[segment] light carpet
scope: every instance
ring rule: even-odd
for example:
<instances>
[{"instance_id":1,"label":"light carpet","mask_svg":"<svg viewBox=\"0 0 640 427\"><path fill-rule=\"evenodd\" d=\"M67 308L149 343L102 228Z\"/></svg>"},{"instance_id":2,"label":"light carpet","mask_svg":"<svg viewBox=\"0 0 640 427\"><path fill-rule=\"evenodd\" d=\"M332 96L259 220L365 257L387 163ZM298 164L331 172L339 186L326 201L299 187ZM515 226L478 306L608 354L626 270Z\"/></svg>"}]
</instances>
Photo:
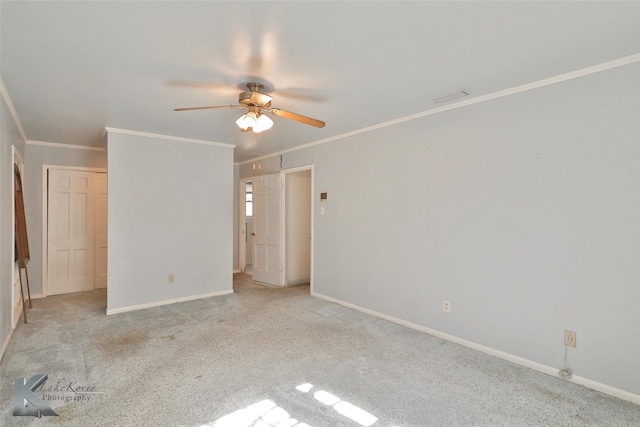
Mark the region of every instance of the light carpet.
<instances>
[{"instance_id":1,"label":"light carpet","mask_svg":"<svg viewBox=\"0 0 640 427\"><path fill-rule=\"evenodd\" d=\"M235 275L233 294L109 316L105 316L106 294L104 290L34 299L28 323L18 325L0 366L0 425L131 426L276 426L281 427L362 426L640 426L640 406L484 354L311 296L307 285L279 289L258 285L245 275ZM37 418L12 416L14 379L48 373L44 389L35 393L60 415Z\"/></svg>"}]
</instances>

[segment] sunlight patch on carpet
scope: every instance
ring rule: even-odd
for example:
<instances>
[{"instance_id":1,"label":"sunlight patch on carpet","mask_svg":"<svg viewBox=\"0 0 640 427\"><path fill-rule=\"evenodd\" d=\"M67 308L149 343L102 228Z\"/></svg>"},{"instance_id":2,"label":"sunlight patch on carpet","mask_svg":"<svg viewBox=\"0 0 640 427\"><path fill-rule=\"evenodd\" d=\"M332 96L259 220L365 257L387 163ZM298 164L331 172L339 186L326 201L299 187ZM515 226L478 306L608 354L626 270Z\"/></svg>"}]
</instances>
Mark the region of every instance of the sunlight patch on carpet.
<instances>
[{"instance_id":1,"label":"sunlight patch on carpet","mask_svg":"<svg viewBox=\"0 0 640 427\"><path fill-rule=\"evenodd\" d=\"M313 395L315 399L324 404L332 407L339 413L363 426L367 427L372 425L379 420L378 418L363 409L356 406L324 390L318 390ZM313 388L313 385L306 383L296 387L297 390L307 393Z\"/></svg>"},{"instance_id":2,"label":"sunlight patch on carpet","mask_svg":"<svg viewBox=\"0 0 640 427\"><path fill-rule=\"evenodd\" d=\"M203 425L199 427L311 427L311 426L294 418L285 410L270 399L265 399L220 418L212 423ZM324 390L316 390L313 394L313 398L325 405L331 407L339 414L363 426L368 427L377 422L378 418L365 410L346 401L335 395ZM304 393L308 393L315 387L309 383L297 385L296 390Z\"/></svg>"},{"instance_id":3,"label":"sunlight patch on carpet","mask_svg":"<svg viewBox=\"0 0 640 427\"><path fill-rule=\"evenodd\" d=\"M200 426L203 427L211 426L218 427L312 427L307 424L300 422L297 419L291 418L290 414L271 400L266 399L224 416L211 424Z\"/></svg>"}]
</instances>

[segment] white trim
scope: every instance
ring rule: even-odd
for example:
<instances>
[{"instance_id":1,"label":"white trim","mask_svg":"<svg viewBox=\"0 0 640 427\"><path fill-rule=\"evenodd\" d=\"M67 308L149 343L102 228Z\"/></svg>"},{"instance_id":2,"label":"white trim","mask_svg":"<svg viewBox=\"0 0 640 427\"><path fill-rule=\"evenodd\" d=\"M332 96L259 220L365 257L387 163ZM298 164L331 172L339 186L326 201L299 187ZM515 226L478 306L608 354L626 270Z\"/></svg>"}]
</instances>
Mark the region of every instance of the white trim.
<instances>
[{"instance_id":1,"label":"white trim","mask_svg":"<svg viewBox=\"0 0 640 427\"><path fill-rule=\"evenodd\" d=\"M4 343L3 344L1 349L0 350L0 362L1 362L11 340L13 333L14 329L12 327L9 331L9 333L6 338Z\"/></svg>"},{"instance_id":2,"label":"white trim","mask_svg":"<svg viewBox=\"0 0 640 427\"><path fill-rule=\"evenodd\" d=\"M104 152L105 148L103 147L87 146L67 144L59 143L55 143L43 141L28 140L25 144L29 145L48 146L46 147L57 148L71 149L84 150Z\"/></svg>"},{"instance_id":3,"label":"white trim","mask_svg":"<svg viewBox=\"0 0 640 427\"><path fill-rule=\"evenodd\" d=\"M107 173L108 169L107 168L91 167L72 166L60 165L46 164L42 164L43 168L58 170L84 171L90 172Z\"/></svg>"},{"instance_id":4,"label":"white trim","mask_svg":"<svg viewBox=\"0 0 640 427\"><path fill-rule=\"evenodd\" d=\"M233 269L233 274L241 273L241 270L237 269L235 269L234 271Z\"/></svg>"},{"instance_id":5,"label":"white trim","mask_svg":"<svg viewBox=\"0 0 640 427\"><path fill-rule=\"evenodd\" d=\"M42 166L42 183L41 187L42 205L42 233L41 237L42 253L42 272L41 276L42 292L39 297L46 297L48 294L48 170L67 170L91 172L104 173L109 171L105 168L70 166L45 164L44 164Z\"/></svg>"},{"instance_id":6,"label":"white trim","mask_svg":"<svg viewBox=\"0 0 640 427\"><path fill-rule=\"evenodd\" d=\"M232 144L210 141L172 136L143 132L113 128L109 127L105 127L105 131L108 133L115 133L129 135L139 136L151 138L162 139L174 141L191 143L215 146L227 148L235 149L236 145Z\"/></svg>"},{"instance_id":7,"label":"white trim","mask_svg":"<svg viewBox=\"0 0 640 427\"><path fill-rule=\"evenodd\" d=\"M27 139L26 134L17 114L15 107L11 98L4 83L0 77L0 93L4 100L17 127L24 143Z\"/></svg>"},{"instance_id":8,"label":"white trim","mask_svg":"<svg viewBox=\"0 0 640 427\"><path fill-rule=\"evenodd\" d=\"M16 156L19 164L24 164L25 162L24 158L23 157L17 149L15 145L12 145L13 162L16 163Z\"/></svg>"},{"instance_id":9,"label":"white trim","mask_svg":"<svg viewBox=\"0 0 640 427\"><path fill-rule=\"evenodd\" d=\"M577 78L638 62L640 62L640 53L630 55L592 66L554 76L487 94L466 99L444 106L431 109L410 115L387 121L374 125L337 135L262 156L252 158L246 161L240 162L240 165L247 164L283 154L343 139L360 134L421 118L460 108L503 97L508 96Z\"/></svg>"},{"instance_id":10,"label":"white trim","mask_svg":"<svg viewBox=\"0 0 640 427\"><path fill-rule=\"evenodd\" d=\"M285 193L286 174L281 169L279 176L279 192L280 214L278 219L280 223L279 227L280 231L280 265L279 286L285 286L286 256L286 216Z\"/></svg>"},{"instance_id":11,"label":"white trim","mask_svg":"<svg viewBox=\"0 0 640 427\"><path fill-rule=\"evenodd\" d=\"M235 291L231 290L214 292L206 294L183 297L174 299L155 302L131 306L124 307L115 309L107 309L105 314L109 315L155 307L194 300L207 298L217 296L231 294Z\"/></svg>"},{"instance_id":12,"label":"white trim","mask_svg":"<svg viewBox=\"0 0 640 427\"><path fill-rule=\"evenodd\" d=\"M314 165L310 164L309 165L305 165L297 167L295 167L287 169L283 169L282 168L281 173L285 174L301 172L306 171L313 171L313 166Z\"/></svg>"},{"instance_id":13,"label":"white trim","mask_svg":"<svg viewBox=\"0 0 640 427\"><path fill-rule=\"evenodd\" d=\"M382 319L458 344L537 371L562 379L558 374L560 369L552 367L508 353L479 344L451 335L417 324L372 310L312 291L311 295ZM640 405L640 395L636 394L620 389L583 377L573 375L568 381L615 397L636 404Z\"/></svg>"},{"instance_id":14,"label":"white trim","mask_svg":"<svg viewBox=\"0 0 640 427\"><path fill-rule=\"evenodd\" d=\"M11 246L11 252L10 259L12 264L11 279L11 291L10 295L11 303L11 328L13 329L17 324L17 320L19 316L16 312L16 302L15 304L16 297L15 292L16 276L15 278L16 262L15 260L16 256L15 249L16 249L15 244ZM12 145L11 184L11 191L14 195L11 199L11 232L10 241L15 242L16 237L15 233L16 225L15 206L15 171L14 171L17 151L15 145ZM21 310L23 310L24 303L21 298ZM20 275L20 270L18 267L18 271ZM24 182L23 184L23 192L24 190ZM24 198L24 191L23 196Z\"/></svg>"}]
</instances>

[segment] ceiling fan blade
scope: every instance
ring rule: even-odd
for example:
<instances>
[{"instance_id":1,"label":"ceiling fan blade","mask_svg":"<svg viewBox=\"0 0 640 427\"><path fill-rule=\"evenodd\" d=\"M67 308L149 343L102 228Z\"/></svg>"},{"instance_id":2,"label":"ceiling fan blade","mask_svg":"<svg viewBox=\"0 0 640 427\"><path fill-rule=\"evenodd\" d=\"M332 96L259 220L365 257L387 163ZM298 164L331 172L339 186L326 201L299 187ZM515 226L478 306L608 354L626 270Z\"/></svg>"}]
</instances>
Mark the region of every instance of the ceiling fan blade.
<instances>
[{"instance_id":1,"label":"ceiling fan blade","mask_svg":"<svg viewBox=\"0 0 640 427\"><path fill-rule=\"evenodd\" d=\"M270 109L264 109L277 116L293 120L309 125L319 128L325 127L325 122L305 116L295 113L275 108Z\"/></svg>"},{"instance_id":2,"label":"ceiling fan blade","mask_svg":"<svg viewBox=\"0 0 640 427\"><path fill-rule=\"evenodd\" d=\"M226 105L224 106L209 106L195 107L179 108L175 108L174 111L181 111L200 110L208 109L227 108L245 108L247 107L236 105Z\"/></svg>"}]
</instances>

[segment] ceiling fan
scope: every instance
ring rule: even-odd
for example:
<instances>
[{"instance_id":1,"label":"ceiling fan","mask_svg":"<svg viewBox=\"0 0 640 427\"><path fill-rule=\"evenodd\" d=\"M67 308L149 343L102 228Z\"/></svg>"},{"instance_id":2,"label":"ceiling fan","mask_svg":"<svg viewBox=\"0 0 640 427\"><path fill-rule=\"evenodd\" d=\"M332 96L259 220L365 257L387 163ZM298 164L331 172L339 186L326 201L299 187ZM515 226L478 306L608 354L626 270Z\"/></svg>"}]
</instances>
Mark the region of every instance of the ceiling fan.
<instances>
[{"instance_id":1,"label":"ceiling fan","mask_svg":"<svg viewBox=\"0 0 640 427\"><path fill-rule=\"evenodd\" d=\"M295 113L271 107L271 102L273 97L263 92L264 88L263 84L250 82L246 84L248 91L240 92L238 101L240 105L209 106L197 107L177 108L173 111L184 111L223 108L239 109L247 108L248 112L239 118L236 122L242 132L252 131L258 133L268 129L273 125L273 121L263 114L263 112L268 112L276 116L286 118L319 128L325 127L325 122Z\"/></svg>"}]
</instances>

